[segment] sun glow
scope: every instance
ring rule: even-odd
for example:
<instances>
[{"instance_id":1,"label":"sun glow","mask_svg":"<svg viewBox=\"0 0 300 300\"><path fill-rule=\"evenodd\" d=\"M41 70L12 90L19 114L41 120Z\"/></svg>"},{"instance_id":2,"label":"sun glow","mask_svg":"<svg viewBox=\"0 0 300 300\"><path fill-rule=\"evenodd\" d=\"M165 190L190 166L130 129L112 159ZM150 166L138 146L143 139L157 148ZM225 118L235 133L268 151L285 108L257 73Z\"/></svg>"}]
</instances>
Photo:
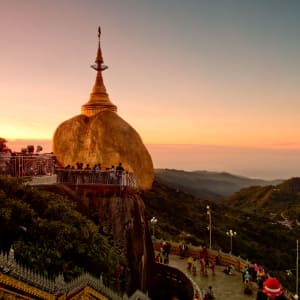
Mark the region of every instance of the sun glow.
<instances>
[{"instance_id":1,"label":"sun glow","mask_svg":"<svg viewBox=\"0 0 300 300\"><path fill-rule=\"evenodd\" d=\"M2 137L8 140L22 139L26 139L28 140L32 139L36 140L43 139L52 139L52 137L53 133L49 130L45 130L44 128L37 128L25 125L21 126L22 125L12 124L5 124L0 127L0 137Z\"/></svg>"}]
</instances>

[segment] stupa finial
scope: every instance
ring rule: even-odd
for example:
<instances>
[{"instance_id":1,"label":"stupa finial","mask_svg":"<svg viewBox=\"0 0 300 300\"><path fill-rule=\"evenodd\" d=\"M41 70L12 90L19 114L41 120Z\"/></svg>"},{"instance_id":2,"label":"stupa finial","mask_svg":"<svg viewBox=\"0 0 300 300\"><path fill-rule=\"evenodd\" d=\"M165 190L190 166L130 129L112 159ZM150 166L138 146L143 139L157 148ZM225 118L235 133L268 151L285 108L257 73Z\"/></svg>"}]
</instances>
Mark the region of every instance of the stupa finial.
<instances>
[{"instance_id":1,"label":"stupa finial","mask_svg":"<svg viewBox=\"0 0 300 300\"><path fill-rule=\"evenodd\" d=\"M100 42L101 30L100 25L98 28L98 40L99 38L97 54L96 56L95 63L96 64L90 66L97 71L103 71L109 67L103 64L104 62L102 54Z\"/></svg>"},{"instance_id":2,"label":"stupa finial","mask_svg":"<svg viewBox=\"0 0 300 300\"><path fill-rule=\"evenodd\" d=\"M89 101L81 107L81 113L85 115L90 116L102 111L109 110L115 112L117 111L117 107L111 102L105 88L102 75L102 71L103 71L109 67L105 65L104 66L104 62L101 49L100 39L101 33L101 29L99 25L98 30L98 48L96 57L95 64L91 65L92 68L97 71L97 75Z\"/></svg>"}]
</instances>

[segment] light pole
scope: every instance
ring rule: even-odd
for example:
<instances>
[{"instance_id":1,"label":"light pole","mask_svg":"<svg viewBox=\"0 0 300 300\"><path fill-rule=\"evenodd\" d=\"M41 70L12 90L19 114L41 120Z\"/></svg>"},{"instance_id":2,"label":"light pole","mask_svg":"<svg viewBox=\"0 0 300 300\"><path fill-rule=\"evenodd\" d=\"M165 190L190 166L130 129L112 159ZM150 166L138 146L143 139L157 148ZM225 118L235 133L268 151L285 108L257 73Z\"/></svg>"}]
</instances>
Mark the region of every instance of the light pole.
<instances>
[{"instance_id":1,"label":"light pole","mask_svg":"<svg viewBox=\"0 0 300 300\"><path fill-rule=\"evenodd\" d=\"M150 222L152 225L153 232L152 239L155 240L155 225L156 225L158 220L157 219L156 217L152 217L150 221Z\"/></svg>"},{"instance_id":2,"label":"light pole","mask_svg":"<svg viewBox=\"0 0 300 300\"><path fill-rule=\"evenodd\" d=\"M296 299L298 299L298 273L299 257L299 242L297 239L296 244L296 248L297 246L296 252L297 250L296 257L296 295L293 297Z\"/></svg>"},{"instance_id":3,"label":"light pole","mask_svg":"<svg viewBox=\"0 0 300 300\"><path fill-rule=\"evenodd\" d=\"M236 236L237 234L236 232L231 229L230 230L226 232L226 236L227 234L230 238L230 254L232 254L232 242L233 236Z\"/></svg>"},{"instance_id":4,"label":"light pole","mask_svg":"<svg viewBox=\"0 0 300 300\"><path fill-rule=\"evenodd\" d=\"M206 206L207 212L208 217L209 215L209 223L208 227L209 233L209 249L211 249L212 235L212 231L211 216L211 210L209 205Z\"/></svg>"}]
</instances>

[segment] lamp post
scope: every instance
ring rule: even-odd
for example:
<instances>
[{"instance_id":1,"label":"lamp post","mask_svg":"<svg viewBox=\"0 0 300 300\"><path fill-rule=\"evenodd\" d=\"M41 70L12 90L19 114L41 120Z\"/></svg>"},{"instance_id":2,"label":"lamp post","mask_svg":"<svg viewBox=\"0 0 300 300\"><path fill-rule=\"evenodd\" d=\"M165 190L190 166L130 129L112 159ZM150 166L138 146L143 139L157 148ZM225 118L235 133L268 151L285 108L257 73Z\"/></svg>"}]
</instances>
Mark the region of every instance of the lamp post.
<instances>
[{"instance_id":1,"label":"lamp post","mask_svg":"<svg viewBox=\"0 0 300 300\"><path fill-rule=\"evenodd\" d=\"M207 212L208 217L209 215L209 223L208 227L209 233L209 249L211 249L212 235L212 231L211 216L211 210L209 205L206 206Z\"/></svg>"},{"instance_id":2,"label":"lamp post","mask_svg":"<svg viewBox=\"0 0 300 300\"><path fill-rule=\"evenodd\" d=\"M230 254L232 254L232 242L233 236L236 236L237 234L236 232L231 229L230 230L226 232L226 235L230 237Z\"/></svg>"},{"instance_id":3,"label":"lamp post","mask_svg":"<svg viewBox=\"0 0 300 300\"><path fill-rule=\"evenodd\" d=\"M156 225L158 220L157 219L156 217L152 217L150 221L150 222L152 225L153 232L152 239L155 240L155 225Z\"/></svg>"},{"instance_id":4,"label":"lamp post","mask_svg":"<svg viewBox=\"0 0 300 300\"><path fill-rule=\"evenodd\" d=\"M296 293L294 297L294 299L298 299L298 277L299 269L298 271L299 261L299 242L297 239L296 244Z\"/></svg>"}]
</instances>

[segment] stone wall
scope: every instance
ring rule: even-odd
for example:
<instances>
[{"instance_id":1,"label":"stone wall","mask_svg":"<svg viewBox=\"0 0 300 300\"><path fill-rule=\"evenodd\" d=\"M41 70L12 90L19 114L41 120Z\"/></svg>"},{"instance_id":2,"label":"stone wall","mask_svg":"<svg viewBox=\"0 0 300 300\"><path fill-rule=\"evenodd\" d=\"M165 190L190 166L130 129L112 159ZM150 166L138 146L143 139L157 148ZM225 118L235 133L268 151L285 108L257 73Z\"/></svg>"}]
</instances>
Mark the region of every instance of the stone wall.
<instances>
[{"instance_id":1,"label":"stone wall","mask_svg":"<svg viewBox=\"0 0 300 300\"><path fill-rule=\"evenodd\" d=\"M156 300L162 300L171 299L176 295L177 298L181 300L189 300L193 299L194 295L194 289L193 285L191 281L184 273L177 269L173 267L164 264L156 263L155 266L155 276L154 276L156 288L151 292L150 297Z\"/></svg>"}]
</instances>

